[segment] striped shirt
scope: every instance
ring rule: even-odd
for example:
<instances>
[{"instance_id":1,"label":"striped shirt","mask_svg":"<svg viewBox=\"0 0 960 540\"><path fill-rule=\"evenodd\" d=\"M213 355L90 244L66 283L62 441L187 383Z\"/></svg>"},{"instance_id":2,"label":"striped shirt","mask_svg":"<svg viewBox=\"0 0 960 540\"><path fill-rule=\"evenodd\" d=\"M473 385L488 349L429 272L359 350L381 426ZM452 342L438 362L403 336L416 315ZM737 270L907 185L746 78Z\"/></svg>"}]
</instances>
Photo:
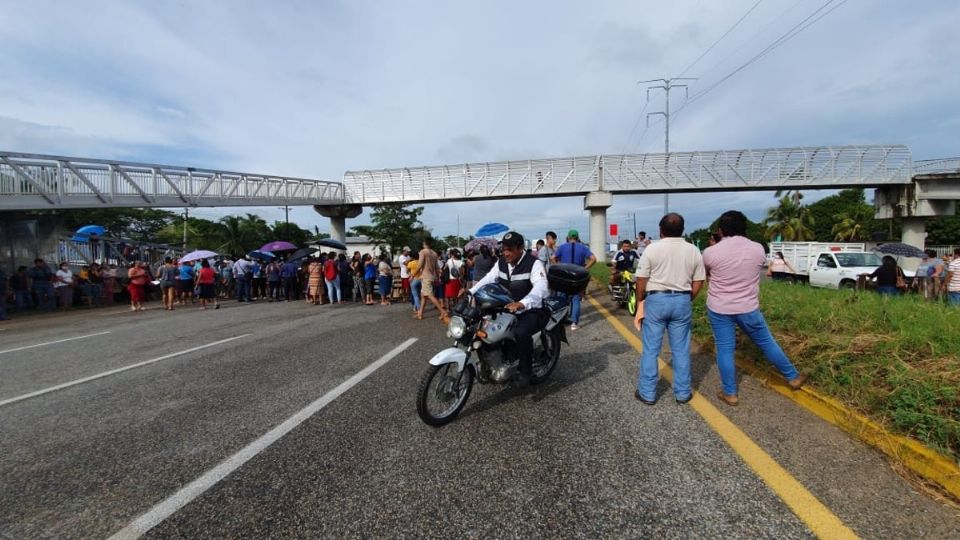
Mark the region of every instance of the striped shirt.
<instances>
[{"instance_id":1,"label":"striped shirt","mask_svg":"<svg viewBox=\"0 0 960 540\"><path fill-rule=\"evenodd\" d=\"M948 270L951 274L951 279L947 285L947 290L950 292L960 292L960 258L954 258L949 265Z\"/></svg>"}]
</instances>

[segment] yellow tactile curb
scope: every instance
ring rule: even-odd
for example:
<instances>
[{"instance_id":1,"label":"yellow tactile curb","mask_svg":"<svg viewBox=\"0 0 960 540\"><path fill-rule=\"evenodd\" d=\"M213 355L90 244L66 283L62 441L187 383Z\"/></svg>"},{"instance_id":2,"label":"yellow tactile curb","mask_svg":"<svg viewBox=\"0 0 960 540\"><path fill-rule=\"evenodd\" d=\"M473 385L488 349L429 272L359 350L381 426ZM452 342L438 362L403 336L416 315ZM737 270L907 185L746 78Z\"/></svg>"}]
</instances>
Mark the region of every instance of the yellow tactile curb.
<instances>
[{"instance_id":1,"label":"yellow tactile curb","mask_svg":"<svg viewBox=\"0 0 960 540\"><path fill-rule=\"evenodd\" d=\"M911 438L890 433L881 425L858 413L851 410L838 401L823 395L808 387L795 391L789 388L780 376L771 370L756 366L753 362L738 356L736 360L738 368L809 410L816 415L897 460L910 470L924 479L940 487L960 500L960 464ZM590 299L596 305L600 305L596 300Z\"/></svg>"},{"instance_id":2,"label":"yellow tactile curb","mask_svg":"<svg viewBox=\"0 0 960 540\"><path fill-rule=\"evenodd\" d=\"M790 389L779 375L767 369L756 366L752 361L737 357L738 368L790 399L796 402L818 416L897 460L909 469L923 478L939 486L954 496L960 498L960 466L954 461L913 439L888 432L884 427L860 414L851 410L836 400L818 393L813 389L806 387L797 392Z\"/></svg>"}]
</instances>

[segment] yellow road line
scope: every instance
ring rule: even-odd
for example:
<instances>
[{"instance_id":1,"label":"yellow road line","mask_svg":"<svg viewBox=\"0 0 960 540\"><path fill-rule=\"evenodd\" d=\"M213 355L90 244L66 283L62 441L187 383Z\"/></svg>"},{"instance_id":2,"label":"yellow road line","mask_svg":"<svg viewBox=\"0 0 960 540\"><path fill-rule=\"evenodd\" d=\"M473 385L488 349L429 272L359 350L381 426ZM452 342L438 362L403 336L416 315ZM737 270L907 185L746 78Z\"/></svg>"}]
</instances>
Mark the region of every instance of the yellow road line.
<instances>
[{"instance_id":1,"label":"yellow road line","mask_svg":"<svg viewBox=\"0 0 960 540\"><path fill-rule=\"evenodd\" d=\"M737 367L762 383L809 410L818 416L904 464L908 468L925 479L938 485L955 496L960 497L960 469L956 462L910 438L890 433L883 426L848 408L838 401L817 392L806 386L799 391L794 391L788 387L781 377L772 374L772 370L759 367L753 362L737 358Z\"/></svg>"},{"instance_id":2,"label":"yellow road line","mask_svg":"<svg viewBox=\"0 0 960 540\"><path fill-rule=\"evenodd\" d=\"M857 538L856 534L787 471L699 393L695 392L689 404L706 422L798 517L820 538L838 539ZM638 352L642 351L642 342L634 333L625 326L594 298L587 296L589 301L607 320ZM662 360L658 359L662 376L672 382L673 372Z\"/></svg>"}]
</instances>

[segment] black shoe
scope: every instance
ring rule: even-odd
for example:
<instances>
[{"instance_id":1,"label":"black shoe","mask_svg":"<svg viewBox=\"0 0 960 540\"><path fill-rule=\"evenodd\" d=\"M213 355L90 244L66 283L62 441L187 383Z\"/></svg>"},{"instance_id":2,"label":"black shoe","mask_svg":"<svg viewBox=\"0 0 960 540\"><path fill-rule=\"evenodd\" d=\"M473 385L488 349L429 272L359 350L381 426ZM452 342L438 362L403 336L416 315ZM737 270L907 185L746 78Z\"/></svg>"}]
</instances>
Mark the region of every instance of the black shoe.
<instances>
[{"instance_id":1,"label":"black shoe","mask_svg":"<svg viewBox=\"0 0 960 540\"><path fill-rule=\"evenodd\" d=\"M657 400L647 400L642 397L638 390L635 390L635 394L634 395L635 399L647 405L655 405L656 401Z\"/></svg>"},{"instance_id":2,"label":"black shoe","mask_svg":"<svg viewBox=\"0 0 960 540\"><path fill-rule=\"evenodd\" d=\"M684 399L676 399L676 402L679 404L685 404L692 400L693 395L691 392L691 395Z\"/></svg>"},{"instance_id":3,"label":"black shoe","mask_svg":"<svg viewBox=\"0 0 960 540\"><path fill-rule=\"evenodd\" d=\"M516 379L515 384L518 388L525 388L530 386L531 382L531 377L529 374L519 373Z\"/></svg>"}]
</instances>

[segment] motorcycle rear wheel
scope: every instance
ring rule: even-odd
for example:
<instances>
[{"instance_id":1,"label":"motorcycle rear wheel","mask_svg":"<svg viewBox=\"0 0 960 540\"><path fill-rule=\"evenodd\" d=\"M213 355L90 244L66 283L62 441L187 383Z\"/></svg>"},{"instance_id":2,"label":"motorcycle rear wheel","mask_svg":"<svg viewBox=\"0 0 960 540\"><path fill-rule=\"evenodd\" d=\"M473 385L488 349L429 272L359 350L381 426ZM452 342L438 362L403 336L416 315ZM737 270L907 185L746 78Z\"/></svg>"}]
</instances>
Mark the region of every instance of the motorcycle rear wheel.
<instances>
[{"instance_id":1,"label":"motorcycle rear wheel","mask_svg":"<svg viewBox=\"0 0 960 540\"><path fill-rule=\"evenodd\" d=\"M461 372L457 372L457 364L449 363L438 366L431 365L421 378L417 395L417 411L422 421L429 425L437 427L447 424L457 416L464 406L471 392L473 381L473 370L468 366Z\"/></svg>"},{"instance_id":2,"label":"motorcycle rear wheel","mask_svg":"<svg viewBox=\"0 0 960 540\"><path fill-rule=\"evenodd\" d=\"M550 375L555 368L560 355L561 345L559 330L555 329L553 331L541 333L540 342L540 347L535 347L532 369L531 384L539 384L545 381Z\"/></svg>"}]
</instances>

